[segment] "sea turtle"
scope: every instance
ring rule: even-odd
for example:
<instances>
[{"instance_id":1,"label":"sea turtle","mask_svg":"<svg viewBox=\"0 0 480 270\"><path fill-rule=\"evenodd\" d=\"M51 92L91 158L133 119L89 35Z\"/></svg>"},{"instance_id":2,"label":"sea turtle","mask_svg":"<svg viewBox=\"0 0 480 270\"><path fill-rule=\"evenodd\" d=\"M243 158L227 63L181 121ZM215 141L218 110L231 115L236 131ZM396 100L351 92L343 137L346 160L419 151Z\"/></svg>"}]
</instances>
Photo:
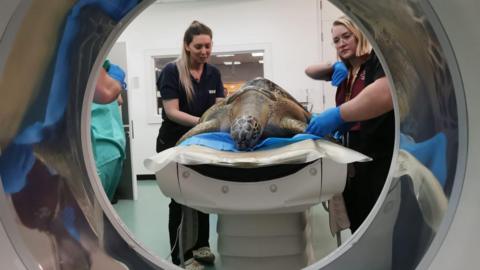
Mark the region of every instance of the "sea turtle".
<instances>
[{"instance_id":1,"label":"sea turtle","mask_svg":"<svg viewBox=\"0 0 480 270\"><path fill-rule=\"evenodd\" d=\"M230 96L208 109L202 116L198 124L190 130L179 140L177 144L189 137L202 133L220 131L225 132L229 132L235 143L236 148L240 150L248 150L255 146L261 138L272 137L289 137L304 132L311 117L311 113L304 109L304 107L287 92L276 84L269 80L264 78L257 78L245 83L240 89Z\"/></svg>"}]
</instances>

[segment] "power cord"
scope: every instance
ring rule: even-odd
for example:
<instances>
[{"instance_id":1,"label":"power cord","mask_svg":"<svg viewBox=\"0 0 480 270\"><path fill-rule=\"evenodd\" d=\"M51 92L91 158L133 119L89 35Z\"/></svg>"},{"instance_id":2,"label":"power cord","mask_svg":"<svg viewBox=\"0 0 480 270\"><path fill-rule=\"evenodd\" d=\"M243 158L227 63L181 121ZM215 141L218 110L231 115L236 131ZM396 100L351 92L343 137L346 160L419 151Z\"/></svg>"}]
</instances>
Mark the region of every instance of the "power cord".
<instances>
[{"instance_id":1,"label":"power cord","mask_svg":"<svg viewBox=\"0 0 480 270\"><path fill-rule=\"evenodd\" d=\"M177 235L179 239L179 254L180 264L182 268L185 268L184 262L185 263L184 257L183 246L183 230L181 229L183 225L183 222L185 210L183 204L182 206L182 215L181 222L179 226L179 232L177 232Z\"/></svg>"},{"instance_id":2,"label":"power cord","mask_svg":"<svg viewBox=\"0 0 480 270\"><path fill-rule=\"evenodd\" d=\"M182 211L181 221L177 229L177 232L175 241L173 246L170 252L165 258L167 260L171 257L174 250L177 244L179 244L179 249L180 259L182 267L183 267L184 262L183 249L181 242L182 242L181 239L182 239L181 234L182 230L181 229L183 225L184 213L183 208Z\"/></svg>"}]
</instances>

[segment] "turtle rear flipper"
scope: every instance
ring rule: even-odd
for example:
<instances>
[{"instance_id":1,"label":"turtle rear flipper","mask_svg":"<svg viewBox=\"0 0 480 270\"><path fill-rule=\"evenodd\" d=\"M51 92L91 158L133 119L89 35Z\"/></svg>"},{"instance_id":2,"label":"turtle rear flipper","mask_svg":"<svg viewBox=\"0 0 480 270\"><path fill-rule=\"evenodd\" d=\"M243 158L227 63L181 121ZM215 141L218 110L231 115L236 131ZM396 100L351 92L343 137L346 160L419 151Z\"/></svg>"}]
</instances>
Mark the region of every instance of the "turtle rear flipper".
<instances>
[{"instance_id":1,"label":"turtle rear flipper","mask_svg":"<svg viewBox=\"0 0 480 270\"><path fill-rule=\"evenodd\" d=\"M191 129L186 133L177 141L176 145L178 145L183 141L188 138L195 135L208 132L212 132L219 131L220 129L220 121L217 119L213 119L208 121L200 123Z\"/></svg>"}]
</instances>

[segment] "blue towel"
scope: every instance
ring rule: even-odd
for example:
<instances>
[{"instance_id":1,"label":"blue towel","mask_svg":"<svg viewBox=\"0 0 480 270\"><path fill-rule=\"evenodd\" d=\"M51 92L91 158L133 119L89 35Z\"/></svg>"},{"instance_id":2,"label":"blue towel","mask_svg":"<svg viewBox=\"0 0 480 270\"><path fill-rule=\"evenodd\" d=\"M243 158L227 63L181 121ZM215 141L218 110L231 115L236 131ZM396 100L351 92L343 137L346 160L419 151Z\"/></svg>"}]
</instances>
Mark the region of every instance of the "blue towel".
<instances>
[{"instance_id":1,"label":"blue towel","mask_svg":"<svg viewBox=\"0 0 480 270\"><path fill-rule=\"evenodd\" d=\"M180 144L184 146L193 145L199 145L209 147L217 150L235 152L241 152L235 147L235 143L229 133L223 132L211 132L209 133L204 133L193 136L187 139ZM298 134L290 138L285 138L273 137L267 138L259 142L254 148L250 149L250 151L261 150L267 150L281 147L290 144L304 140L312 139L313 140L321 138L321 137L314 135L301 133L303 134Z\"/></svg>"}]
</instances>

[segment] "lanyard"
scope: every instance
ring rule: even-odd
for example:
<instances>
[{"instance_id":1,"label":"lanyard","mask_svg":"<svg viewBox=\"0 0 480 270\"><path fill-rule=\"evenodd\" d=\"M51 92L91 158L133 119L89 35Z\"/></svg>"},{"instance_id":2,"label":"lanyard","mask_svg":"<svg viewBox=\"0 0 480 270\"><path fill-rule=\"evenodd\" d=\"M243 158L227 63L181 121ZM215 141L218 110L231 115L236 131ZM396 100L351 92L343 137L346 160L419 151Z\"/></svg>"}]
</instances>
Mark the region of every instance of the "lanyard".
<instances>
[{"instance_id":1,"label":"lanyard","mask_svg":"<svg viewBox=\"0 0 480 270\"><path fill-rule=\"evenodd\" d=\"M345 102L349 101L351 99L353 87L356 80L362 68L361 69L361 66L357 68L352 68L354 69L350 70L347 82L345 96Z\"/></svg>"}]
</instances>

